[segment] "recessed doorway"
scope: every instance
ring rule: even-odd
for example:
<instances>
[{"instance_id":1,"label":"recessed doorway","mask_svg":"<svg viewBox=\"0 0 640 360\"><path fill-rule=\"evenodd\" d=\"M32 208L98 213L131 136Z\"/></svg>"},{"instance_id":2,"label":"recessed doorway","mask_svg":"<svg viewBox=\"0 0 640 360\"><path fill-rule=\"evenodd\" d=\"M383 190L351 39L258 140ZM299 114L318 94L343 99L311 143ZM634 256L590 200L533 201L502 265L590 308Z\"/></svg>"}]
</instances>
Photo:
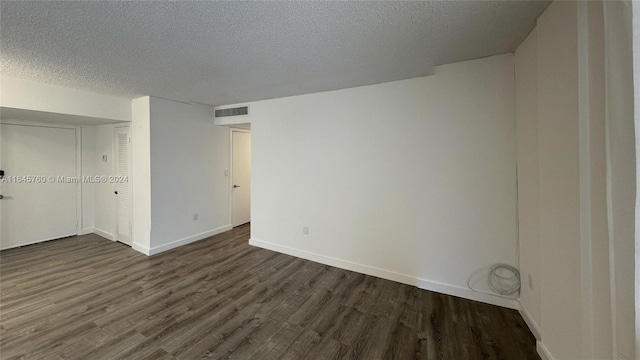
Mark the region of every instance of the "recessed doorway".
<instances>
[{"instance_id":1,"label":"recessed doorway","mask_svg":"<svg viewBox=\"0 0 640 360\"><path fill-rule=\"evenodd\" d=\"M78 212L80 195L77 128L73 127L63 127L2 123L0 127L0 168L5 173L0 185L0 249L7 249L65 237L78 234L79 221Z\"/></svg>"},{"instance_id":2,"label":"recessed doorway","mask_svg":"<svg viewBox=\"0 0 640 360\"><path fill-rule=\"evenodd\" d=\"M250 130L238 129L231 129L231 223L233 227L239 226L251 222L251 135Z\"/></svg>"}]
</instances>

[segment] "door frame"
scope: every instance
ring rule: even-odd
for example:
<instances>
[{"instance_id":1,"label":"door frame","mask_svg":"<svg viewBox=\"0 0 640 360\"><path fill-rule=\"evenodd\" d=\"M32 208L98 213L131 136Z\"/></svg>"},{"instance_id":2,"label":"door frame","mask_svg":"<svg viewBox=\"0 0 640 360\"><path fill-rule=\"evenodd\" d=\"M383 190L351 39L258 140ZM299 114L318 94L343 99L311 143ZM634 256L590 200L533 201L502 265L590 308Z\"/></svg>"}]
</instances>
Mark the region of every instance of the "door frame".
<instances>
[{"instance_id":1,"label":"door frame","mask_svg":"<svg viewBox=\"0 0 640 360\"><path fill-rule=\"evenodd\" d=\"M76 162L76 176L78 180L76 184L76 235L82 235L83 224L82 213L82 143L82 134L80 125L59 124L24 120L6 119L0 119L0 125L24 126L33 127L68 129L74 130L76 142L76 154L75 158ZM42 240L45 241L52 240L54 239Z\"/></svg>"},{"instance_id":2,"label":"door frame","mask_svg":"<svg viewBox=\"0 0 640 360\"><path fill-rule=\"evenodd\" d=\"M112 192L114 217L113 218L113 240L129 246L133 246L133 216L132 169L132 149L131 145L132 139L131 132L132 130L130 125L122 125L114 124L112 136L112 173L114 177L116 173L117 134L116 136L117 129L128 128L129 136L128 167L128 180L127 185L129 189L130 198L129 201L129 214L130 234L131 245L130 245L118 240L118 201L115 194L116 183L112 183L113 187Z\"/></svg>"},{"instance_id":3,"label":"door frame","mask_svg":"<svg viewBox=\"0 0 640 360\"><path fill-rule=\"evenodd\" d=\"M247 133L251 134L251 130L246 129L236 128L230 127L230 131L229 134L230 138L229 147L229 180L228 184L229 198L229 223L233 228L233 166L233 132L243 133Z\"/></svg>"}]
</instances>

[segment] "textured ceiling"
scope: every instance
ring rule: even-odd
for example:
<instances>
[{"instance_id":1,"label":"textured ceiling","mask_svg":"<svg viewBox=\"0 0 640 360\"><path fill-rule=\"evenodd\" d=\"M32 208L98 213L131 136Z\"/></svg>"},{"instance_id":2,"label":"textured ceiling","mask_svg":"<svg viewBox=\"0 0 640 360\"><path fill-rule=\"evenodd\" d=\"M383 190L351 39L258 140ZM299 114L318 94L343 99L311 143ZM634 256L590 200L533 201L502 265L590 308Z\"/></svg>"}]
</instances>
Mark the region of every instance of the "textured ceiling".
<instances>
[{"instance_id":1,"label":"textured ceiling","mask_svg":"<svg viewBox=\"0 0 640 360\"><path fill-rule=\"evenodd\" d=\"M147 95L177 100L219 105L351 87L432 74L433 66L513 51L535 25L535 20L549 3L545 1L350 2L118 2L106 1L84 2L2 2L0 6L0 63L2 73L25 79L130 98Z\"/></svg>"}]
</instances>

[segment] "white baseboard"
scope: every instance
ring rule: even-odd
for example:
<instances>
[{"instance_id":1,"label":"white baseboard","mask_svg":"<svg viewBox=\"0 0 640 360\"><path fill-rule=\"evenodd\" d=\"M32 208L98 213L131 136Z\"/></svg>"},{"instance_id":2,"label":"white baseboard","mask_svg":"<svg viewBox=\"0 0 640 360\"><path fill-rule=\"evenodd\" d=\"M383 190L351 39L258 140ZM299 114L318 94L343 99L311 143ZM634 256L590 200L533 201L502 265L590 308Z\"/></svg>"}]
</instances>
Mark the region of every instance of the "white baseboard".
<instances>
[{"instance_id":1,"label":"white baseboard","mask_svg":"<svg viewBox=\"0 0 640 360\"><path fill-rule=\"evenodd\" d=\"M114 241L114 239L115 239L113 234L104 230L97 228L93 228L93 233L95 233L95 234L110 240Z\"/></svg>"},{"instance_id":2,"label":"white baseboard","mask_svg":"<svg viewBox=\"0 0 640 360\"><path fill-rule=\"evenodd\" d=\"M467 288L437 282L391 271L357 263L313 253L276 244L252 238L248 241L250 245L286 254L324 264L398 282L419 287L419 288L472 300L517 310L519 307L517 300L509 299L482 293L475 292Z\"/></svg>"},{"instance_id":3,"label":"white baseboard","mask_svg":"<svg viewBox=\"0 0 640 360\"><path fill-rule=\"evenodd\" d=\"M132 249L133 249L144 254L148 256L150 256L150 249L142 245L141 245L134 242L132 244Z\"/></svg>"},{"instance_id":4,"label":"white baseboard","mask_svg":"<svg viewBox=\"0 0 640 360\"><path fill-rule=\"evenodd\" d=\"M95 229L93 228L84 228L86 229L81 229L78 233L79 236L94 233L95 231Z\"/></svg>"},{"instance_id":5,"label":"white baseboard","mask_svg":"<svg viewBox=\"0 0 640 360\"><path fill-rule=\"evenodd\" d=\"M145 247L134 243L132 247L136 250L146 254L150 256L154 255L197 241L231 230L233 227L230 225L227 225L214 229L198 234L181 239L162 245L154 247L148 249Z\"/></svg>"},{"instance_id":6,"label":"white baseboard","mask_svg":"<svg viewBox=\"0 0 640 360\"><path fill-rule=\"evenodd\" d=\"M0 248L0 250L7 250L9 249L22 247L24 246L36 244L49 241L61 239L68 237L76 236L78 234L69 234L67 235L61 235L53 237L40 240L33 241L26 243L22 243L22 244L5 247Z\"/></svg>"},{"instance_id":7,"label":"white baseboard","mask_svg":"<svg viewBox=\"0 0 640 360\"><path fill-rule=\"evenodd\" d=\"M538 340L536 345L537 351L542 360L554 360L554 358L550 353L541 340Z\"/></svg>"},{"instance_id":8,"label":"white baseboard","mask_svg":"<svg viewBox=\"0 0 640 360\"><path fill-rule=\"evenodd\" d=\"M449 295L467 299L516 310L520 307L517 300L487 293L479 292L468 289L470 288L446 284L430 280L418 278L419 284L417 285L419 288Z\"/></svg>"},{"instance_id":9,"label":"white baseboard","mask_svg":"<svg viewBox=\"0 0 640 360\"><path fill-rule=\"evenodd\" d=\"M524 305L520 302L520 308L518 309L525 322L532 333L537 340L540 341L541 339L541 332L539 327Z\"/></svg>"}]
</instances>

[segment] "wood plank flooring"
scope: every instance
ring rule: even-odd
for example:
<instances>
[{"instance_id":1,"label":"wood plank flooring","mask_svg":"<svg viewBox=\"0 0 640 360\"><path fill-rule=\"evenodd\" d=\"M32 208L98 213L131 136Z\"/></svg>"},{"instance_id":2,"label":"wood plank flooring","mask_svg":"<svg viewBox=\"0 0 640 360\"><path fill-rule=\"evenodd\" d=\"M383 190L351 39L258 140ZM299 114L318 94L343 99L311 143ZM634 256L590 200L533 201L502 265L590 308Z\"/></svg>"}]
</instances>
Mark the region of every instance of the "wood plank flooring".
<instances>
[{"instance_id":1,"label":"wood plank flooring","mask_svg":"<svg viewBox=\"0 0 640 360\"><path fill-rule=\"evenodd\" d=\"M414 287L360 274L249 246L248 241L250 227L246 226L152 257L147 257L123 245L92 235L73 237L0 252L0 358L8 359L201 359L539 359L535 352L535 341L519 314L515 311L418 289Z\"/></svg>"}]
</instances>

